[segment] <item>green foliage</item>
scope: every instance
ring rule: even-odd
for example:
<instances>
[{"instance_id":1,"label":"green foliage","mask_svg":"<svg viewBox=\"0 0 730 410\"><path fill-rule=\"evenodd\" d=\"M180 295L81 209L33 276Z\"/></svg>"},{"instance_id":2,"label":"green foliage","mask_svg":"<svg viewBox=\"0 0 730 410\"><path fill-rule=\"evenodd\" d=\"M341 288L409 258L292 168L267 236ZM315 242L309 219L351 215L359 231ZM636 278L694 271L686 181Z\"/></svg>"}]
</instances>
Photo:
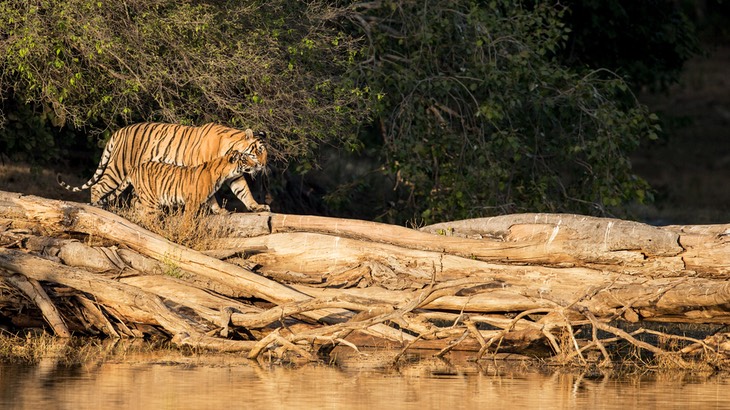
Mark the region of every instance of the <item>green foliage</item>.
<instances>
[{"instance_id":1,"label":"green foliage","mask_svg":"<svg viewBox=\"0 0 730 410\"><path fill-rule=\"evenodd\" d=\"M363 79L381 98L373 103L380 108L385 157L400 186L408 188L396 207L401 213L399 220L421 218L427 222L523 211L570 212L603 214L626 203L651 199L647 184L632 173L628 155L643 139L656 138L657 127L646 108L632 100L630 105L621 104L630 94L624 81L599 70L585 71L564 67L557 59L571 32L564 22L566 10L547 3L534 3L528 8L509 0L485 2L440 0L427 2L385 1L353 9L363 15L356 19L370 43L368 60L359 67Z\"/></svg>"},{"instance_id":2,"label":"green foliage","mask_svg":"<svg viewBox=\"0 0 730 410\"><path fill-rule=\"evenodd\" d=\"M4 152L47 153L50 161L61 151L39 151L46 146L70 146L74 135L60 136L47 130L64 126L104 136L124 124L148 120L189 124L216 121L234 126L267 130L273 158L295 163L289 169L303 175L319 168L313 154L331 145L345 152L381 153L380 164L358 167L359 180L321 194L338 213L349 208L364 209L395 222L448 220L509 212L538 211L604 214L618 210L627 203L652 199L646 183L632 173L628 155L642 140L657 138L657 119L635 100L626 83L596 57L577 58L604 49L589 42L593 29L610 36L622 35L625 28L601 22L600 17L621 15L622 10L647 10L647 20L637 20L636 33L653 33L650 57L629 73L634 83L666 84L676 72L677 63L695 50L684 19L672 30L673 14L653 25L648 8L616 0L607 2L608 12L591 0L582 9L596 11L583 27L577 25L579 1L573 13L556 3L502 0L482 1L455 0L352 2L315 0L215 1L129 0L117 3L94 0L0 0L0 148ZM389 205L374 207L358 198L372 196ZM629 53L614 58L615 63L628 67ZM669 56L666 64L651 65L655 56ZM357 138L363 125L370 139ZM632 47L616 46L620 52Z\"/></svg>"},{"instance_id":3,"label":"green foliage","mask_svg":"<svg viewBox=\"0 0 730 410\"><path fill-rule=\"evenodd\" d=\"M40 0L36 1L2 0L0 4L0 91L3 99L12 98L44 107L54 113L58 123L100 132L145 119L189 124L217 121L235 126L266 129L271 137L272 153L279 158L304 158L319 142L329 142L357 147L354 129L368 116L367 106L360 105L362 90L342 75L358 45L322 18L331 13L330 6L314 2L292 2L281 0L262 2L214 1L130 0L122 2L103 2L96 0Z\"/></svg>"}]
</instances>

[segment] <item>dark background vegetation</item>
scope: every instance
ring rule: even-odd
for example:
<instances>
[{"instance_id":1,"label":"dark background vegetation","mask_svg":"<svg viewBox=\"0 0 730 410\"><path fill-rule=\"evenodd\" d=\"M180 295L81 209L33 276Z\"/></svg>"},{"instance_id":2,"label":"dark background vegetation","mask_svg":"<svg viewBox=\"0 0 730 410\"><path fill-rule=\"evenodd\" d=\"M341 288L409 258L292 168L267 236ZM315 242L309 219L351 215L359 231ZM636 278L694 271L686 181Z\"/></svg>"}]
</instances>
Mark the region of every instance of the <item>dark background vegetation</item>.
<instances>
[{"instance_id":1,"label":"dark background vegetation","mask_svg":"<svg viewBox=\"0 0 730 410\"><path fill-rule=\"evenodd\" d=\"M716 210L694 220L684 220L671 210L687 206L693 179L682 181L678 163L693 161L692 152L718 151L725 144L722 123L707 146L685 131L708 106L683 111L681 80L690 59L717 52L716 46L727 40L728 6L721 1L599 0L549 2L529 1L264 1L208 1L130 0L110 3L87 0L0 1L0 159L5 164L23 163L87 177L92 174L106 139L119 127L142 120L194 124L215 121L236 127L266 130L272 158L269 177L254 180L256 194L276 211L352 217L414 224L517 212L565 212L646 219L655 222L725 222L723 197L707 198L706 208ZM729 107L714 98L708 104L721 115ZM706 174L711 175L724 163L715 161Z\"/></svg>"}]
</instances>

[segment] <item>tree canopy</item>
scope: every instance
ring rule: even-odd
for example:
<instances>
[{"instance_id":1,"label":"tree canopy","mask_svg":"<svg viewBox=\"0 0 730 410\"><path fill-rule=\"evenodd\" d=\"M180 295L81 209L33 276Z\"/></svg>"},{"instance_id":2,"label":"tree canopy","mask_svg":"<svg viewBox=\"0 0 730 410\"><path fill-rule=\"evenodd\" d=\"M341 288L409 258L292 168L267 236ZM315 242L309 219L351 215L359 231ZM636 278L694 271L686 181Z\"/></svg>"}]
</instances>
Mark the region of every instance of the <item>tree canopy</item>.
<instances>
[{"instance_id":1,"label":"tree canopy","mask_svg":"<svg viewBox=\"0 0 730 410\"><path fill-rule=\"evenodd\" d=\"M630 91L622 78L598 70L568 68L557 57L569 38L570 29L564 22L565 8L541 2L525 8L510 1L485 3L430 1L426 7L417 2L378 2L378 6L363 7L359 20L370 41L369 58L359 65L370 88L385 91L379 100L386 162L411 192L403 209L421 209L424 221L454 219L517 211L577 211L583 213L605 213L607 208L647 198L647 185L632 173L627 155L644 139L656 138L654 119L641 104L632 99L628 105L621 102Z\"/></svg>"},{"instance_id":2,"label":"tree canopy","mask_svg":"<svg viewBox=\"0 0 730 410\"><path fill-rule=\"evenodd\" d=\"M657 138L657 118L634 98L629 85L613 70L603 69L595 59L566 58L567 52L581 51L590 30L574 31L573 11L557 2L444 0L320 1L212 1L128 0L120 3L91 0L1 0L0 5L0 149L9 154L27 153L36 158L41 147L56 146L45 155L48 161L87 138L99 141L123 124L149 120L193 124L215 121L234 126L267 130L272 151L281 169L303 173L318 166L313 154L330 145L347 153L370 153L369 167L383 176L374 185L358 186L358 180L344 178L345 186L322 195L346 208L350 203L367 204L369 218L389 212L393 221L419 220L432 221L524 211L563 211L596 214L618 211L628 203L650 199L651 191L642 179L633 174L628 155L643 140ZM680 26L681 34L658 38L666 43L690 38L689 26ZM394 191L388 202L373 199L372 191ZM624 11L622 2L617 0L609 2ZM681 57L692 55L689 46Z\"/></svg>"},{"instance_id":3,"label":"tree canopy","mask_svg":"<svg viewBox=\"0 0 730 410\"><path fill-rule=\"evenodd\" d=\"M67 125L92 131L115 130L119 125L148 120L182 123L217 121L240 127L264 128L277 137L271 141L279 158L297 157L306 153L324 139L346 144L355 142L352 126L367 118L369 107L360 105L359 89L344 76L356 40L325 23L332 7L314 2L268 1L264 2L139 0L104 2L93 0L40 0L36 1L4 1L0 3L0 32L5 33L0 44L3 59L2 96L38 106L55 126Z\"/></svg>"}]
</instances>

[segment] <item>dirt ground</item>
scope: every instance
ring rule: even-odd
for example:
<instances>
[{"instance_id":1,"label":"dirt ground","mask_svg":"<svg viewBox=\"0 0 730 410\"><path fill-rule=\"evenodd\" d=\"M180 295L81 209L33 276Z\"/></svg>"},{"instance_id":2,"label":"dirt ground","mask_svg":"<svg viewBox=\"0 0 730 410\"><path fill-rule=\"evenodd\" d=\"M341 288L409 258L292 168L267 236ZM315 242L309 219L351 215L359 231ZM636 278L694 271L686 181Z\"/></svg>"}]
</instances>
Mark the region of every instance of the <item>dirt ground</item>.
<instances>
[{"instance_id":1,"label":"dirt ground","mask_svg":"<svg viewBox=\"0 0 730 410\"><path fill-rule=\"evenodd\" d=\"M0 161L0 190L41 196L47 198L68 200L78 202L87 203L90 199L89 192L85 191L74 193L63 188L56 182L56 173L52 170L33 167L26 164L15 164L8 161L4 162ZM63 172L62 179L73 186L78 186L87 182L74 175L77 173L73 171Z\"/></svg>"},{"instance_id":2,"label":"dirt ground","mask_svg":"<svg viewBox=\"0 0 730 410\"><path fill-rule=\"evenodd\" d=\"M639 99L662 117L666 134L662 140L644 146L631 157L636 173L647 180L656 191L656 198L654 206L636 209L637 219L660 225L673 224L699 224L730 223L730 185L727 180L730 175L730 46L711 48L708 56L695 58L687 63L679 85L674 86L667 94L642 95Z\"/></svg>"}]
</instances>

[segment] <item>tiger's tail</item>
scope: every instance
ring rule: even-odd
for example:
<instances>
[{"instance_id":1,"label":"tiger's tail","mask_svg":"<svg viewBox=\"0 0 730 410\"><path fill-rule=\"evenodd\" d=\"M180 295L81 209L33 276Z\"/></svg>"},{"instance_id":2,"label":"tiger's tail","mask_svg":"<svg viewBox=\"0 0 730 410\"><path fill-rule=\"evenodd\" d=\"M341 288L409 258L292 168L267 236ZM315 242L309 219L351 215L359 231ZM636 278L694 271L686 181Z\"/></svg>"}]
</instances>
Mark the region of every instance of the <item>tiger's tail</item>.
<instances>
[{"instance_id":1,"label":"tiger's tail","mask_svg":"<svg viewBox=\"0 0 730 410\"><path fill-rule=\"evenodd\" d=\"M111 159L111 154L115 144L115 135L112 135L111 139L106 145L99 164L94 174L87 182L80 186L72 186L61 179L61 173L57 174L57 181L60 186L72 192L78 192L89 189L99 181L104 174Z\"/></svg>"}]
</instances>

